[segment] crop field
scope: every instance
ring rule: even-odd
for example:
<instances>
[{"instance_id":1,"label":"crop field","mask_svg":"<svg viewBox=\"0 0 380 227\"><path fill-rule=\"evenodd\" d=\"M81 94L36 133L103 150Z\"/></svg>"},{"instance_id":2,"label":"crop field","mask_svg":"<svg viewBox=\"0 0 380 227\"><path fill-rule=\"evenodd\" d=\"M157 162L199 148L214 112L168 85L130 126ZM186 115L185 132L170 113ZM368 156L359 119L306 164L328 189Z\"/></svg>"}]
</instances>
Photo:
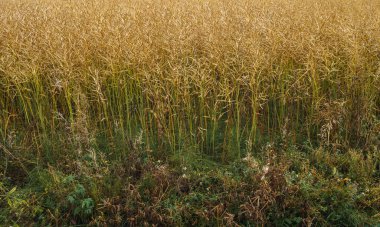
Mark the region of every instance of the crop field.
<instances>
[{"instance_id":1,"label":"crop field","mask_svg":"<svg viewBox=\"0 0 380 227\"><path fill-rule=\"evenodd\" d=\"M0 225L17 226L88 226L308 226L380 226L380 0L100 0L0 0Z\"/></svg>"}]
</instances>

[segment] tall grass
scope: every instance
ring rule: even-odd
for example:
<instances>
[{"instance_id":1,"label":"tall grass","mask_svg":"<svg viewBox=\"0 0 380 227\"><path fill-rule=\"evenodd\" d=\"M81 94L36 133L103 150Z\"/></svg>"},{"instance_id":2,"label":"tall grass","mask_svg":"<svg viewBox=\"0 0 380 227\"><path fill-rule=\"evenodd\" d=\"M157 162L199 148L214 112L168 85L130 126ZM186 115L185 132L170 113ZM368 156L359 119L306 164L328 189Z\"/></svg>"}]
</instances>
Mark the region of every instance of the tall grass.
<instances>
[{"instance_id":1,"label":"tall grass","mask_svg":"<svg viewBox=\"0 0 380 227\"><path fill-rule=\"evenodd\" d=\"M0 137L5 145L12 133L25 135L24 139L32 144L39 144L44 140L50 140L55 132L67 131L81 147L91 142L91 135L104 135L109 141L117 137L126 143L142 133L144 142L148 148L156 151L173 153L191 150L226 160L238 157L261 141L272 140L282 136L286 142L312 141L316 143L341 144L348 146L363 146L371 143L372 134L379 133L378 126L380 98L380 1L374 0L271 1L191 0L185 1L163 0L158 1L148 0L127 1L115 0L5 0L0 2Z\"/></svg>"}]
</instances>

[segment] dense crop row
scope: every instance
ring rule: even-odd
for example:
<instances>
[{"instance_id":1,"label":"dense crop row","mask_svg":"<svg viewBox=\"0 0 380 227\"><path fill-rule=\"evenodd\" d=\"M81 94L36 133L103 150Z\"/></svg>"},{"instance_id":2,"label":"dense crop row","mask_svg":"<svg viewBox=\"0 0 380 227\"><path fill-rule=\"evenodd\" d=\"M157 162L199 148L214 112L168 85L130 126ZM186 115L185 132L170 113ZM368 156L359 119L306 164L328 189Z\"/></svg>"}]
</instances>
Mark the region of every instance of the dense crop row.
<instances>
[{"instance_id":1,"label":"dense crop row","mask_svg":"<svg viewBox=\"0 0 380 227\"><path fill-rule=\"evenodd\" d=\"M222 153L236 151L233 157L240 155L240 149L248 141L253 142L265 136L271 137L282 130L292 134L292 139L302 138L315 139L319 135L329 137L327 142L333 142L340 137L351 145L365 144L372 121L379 114L380 8L378 1L305 1L256 2L242 1L38 1L1 1L0 83L1 135L4 140L10 131L21 127L38 131L38 135L61 129L67 125L90 130L105 130L110 136L117 130L130 139L142 130L147 142L156 148L163 146L175 151L193 147L207 153Z\"/></svg>"}]
</instances>

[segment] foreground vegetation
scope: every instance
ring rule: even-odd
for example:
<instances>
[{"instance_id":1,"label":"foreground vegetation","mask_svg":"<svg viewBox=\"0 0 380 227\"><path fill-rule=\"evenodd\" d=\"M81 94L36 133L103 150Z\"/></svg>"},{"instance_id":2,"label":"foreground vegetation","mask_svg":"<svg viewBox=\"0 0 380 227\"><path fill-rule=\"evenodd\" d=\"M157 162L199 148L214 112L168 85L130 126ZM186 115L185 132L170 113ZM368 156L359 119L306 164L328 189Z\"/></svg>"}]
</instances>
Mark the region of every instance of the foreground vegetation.
<instances>
[{"instance_id":1,"label":"foreground vegetation","mask_svg":"<svg viewBox=\"0 0 380 227\"><path fill-rule=\"evenodd\" d=\"M122 159L116 160L107 158L107 153L96 150L80 157L74 156L61 160L59 164L35 167L26 177L25 183L15 187L13 180L19 176L21 172L9 172L0 187L0 191L2 195L0 221L7 224L20 223L24 225L35 223L42 225L79 225L83 224L100 225L139 225L155 224L175 226L201 225L226 226L248 225L253 226L265 223L278 226L312 225L321 226L337 225L341 226L374 225L379 223L380 198L379 177L380 154L377 152L364 155L361 151L351 150L346 153L335 153L320 149L313 149L307 146L300 148L290 147L286 150L276 150L273 144L264 145L256 154L259 158L255 158L251 155L226 165L192 154L173 156L167 162L153 158L151 153L144 149L144 145L138 139L130 145L129 153Z\"/></svg>"},{"instance_id":2,"label":"foreground vegetation","mask_svg":"<svg viewBox=\"0 0 380 227\"><path fill-rule=\"evenodd\" d=\"M276 225L283 226L306 225L377 225L380 221L380 2L371 0L276 1L222 0L157 1L81 0L76 1L50 0L0 0L0 224L77 225L85 224L102 225Z\"/></svg>"}]
</instances>

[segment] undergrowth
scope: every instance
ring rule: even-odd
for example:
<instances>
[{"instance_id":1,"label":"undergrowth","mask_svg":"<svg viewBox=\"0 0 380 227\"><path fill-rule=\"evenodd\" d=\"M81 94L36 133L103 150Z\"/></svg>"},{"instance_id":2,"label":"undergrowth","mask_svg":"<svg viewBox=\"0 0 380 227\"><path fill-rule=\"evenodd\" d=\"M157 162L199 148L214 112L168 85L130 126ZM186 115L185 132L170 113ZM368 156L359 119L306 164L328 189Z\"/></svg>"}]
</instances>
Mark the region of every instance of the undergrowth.
<instances>
[{"instance_id":1,"label":"undergrowth","mask_svg":"<svg viewBox=\"0 0 380 227\"><path fill-rule=\"evenodd\" d=\"M367 151L365 155L362 150L352 150L341 152L321 147L317 148L290 146L285 150L270 143L262 145L256 153L247 152L243 158L223 165L218 161L189 152L173 156L169 159L155 157L139 137L129 144L125 156L115 159L110 152L104 153L96 147L97 142L93 142L81 156L69 157L72 149L60 151L65 153L55 165L40 166L35 164L31 171L24 173L12 173L23 178L15 183L11 174L2 174L0 188L0 222L9 225L27 225L31 224L44 225L125 225L129 226L152 225L187 226L192 225L237 226L275 225L280 226L317 226L340 225L344 226L373 225L380 223L380 182L379 177L380 159L379 150ZM8 158L8 167L1 166L2 173L9 169L17 168L20 164L17 159Z\"/></svg>"}]
</instances>

